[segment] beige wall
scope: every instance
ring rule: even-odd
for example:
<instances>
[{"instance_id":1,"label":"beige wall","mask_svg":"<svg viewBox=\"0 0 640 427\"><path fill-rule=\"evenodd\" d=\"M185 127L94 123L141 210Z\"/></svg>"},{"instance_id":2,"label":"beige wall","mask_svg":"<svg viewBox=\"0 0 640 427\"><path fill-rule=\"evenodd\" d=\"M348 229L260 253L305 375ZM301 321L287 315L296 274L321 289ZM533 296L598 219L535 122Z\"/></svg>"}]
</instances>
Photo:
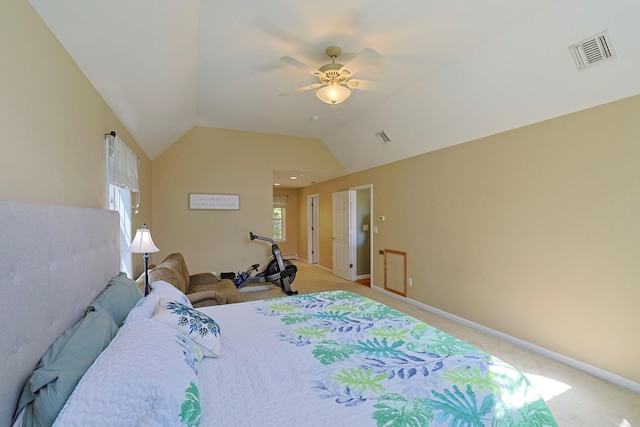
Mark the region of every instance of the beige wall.
<instances>
[{"instance_id":1,"label":"beige wall","mask_svg":"<svg viewBox=\"0 0 640 427\"><path fill-rule=\"evenodd\" d=\"M374 184L374 217L385 215L374 241L374 249L394 249L408 252L410 286L409 297L639 382L640 343L635 332L640 321L640 224L640 170L637 166L640 150L640 96L380 167L301 190L298 194L299 217L297 247L306 249L306 194L320 194L321 265L331 267L331 193L357 185ZM0 2L0 95L0 184L0 199L94 207L105 207L104 133L115 129L141 158L142 205L133 225L148 223L162 252L151 256L156 260L172 251L183 251L192 270L237 270L268 255L268 248L248 241L247 232L269 233L273 169L343 170L320 141L213 129L196 128L153 162L153 177L151 162L26 1ZM188 211L188 192L240 193L240 211ZM382 287L382 259L374 254L374 284Z\"/></svg>"},{"instance_id":2,"label":"beige wall","mask_svg":"<svg viewBox=\"0 0 640 427\"><path fill-rule=\"evenodd\" d=\"M343 168L320 140L212 128L196 127L153 161L153 197L154 241L161 250L153 259L160 260L170 252L182 252L191 273L207 271L223 272L243 270L253 263L261 262L270 255L270 246L261 242L251 242L247 236L250 231L263 236L272 236L273 169L343 172ZM188 193L238 194L240 198L240 210L188 210ZM288 247L282 244L283 253L288 253Z\"/></svg>"},{"instance_id":3,"label":"beige wall","mask_svg":"<svg viewBox=\"0 0 640 427\"><path fill-rule=\"evenodd\" d=\"M300 255L298 251L298 204L297 189L287 189L274 187L273 192L274 195L286 195L288 199L286 211L286 220L285 241L277 242L280 249L283 255Z\"/></svg>"},{"instance_id":4,"label":"beige wall","mask_svg":"<svg viewBox=\"0 0 640 427\"><path fill-rule=\"evenodd\" d=\"M142 197L140 214L134 217L134 226L138 227L145 221L150 224L151 188L151 162L40 18L27 1L11 1L0 3L0 56L2 63L0 74L0 146L0 199L26 202L58 204L100 208L106 207L105 160L104 134L114 129L141 158L141 181ZM142 261L134 258L134 267L142 271Z\"/></svg>"},{"instance_id":5,"label":"beige wall","mask_svg":"<svg viewBox=\"0 0 640 427\"><path fill-rule=\"evenodd\" d=\"M306 188L300 191L299 200L317 192L320 196L321 265L331 268L331 193L364 184L374 184L374 225L380 228L374 239L374 284L383 287L383 257L377 254L378 249L391 249L408 252L408 274L414 285L408 288L408 297L622 376L640 383L640 342L637 331L640 320L640 167L640 96L386 165ZM300 230L306 229L306 210L300 212ZM298 246L307 247L306 235L300 235ZM383 223L376 221L380 214L387 218Z\"/></svg>"}]
</instances>

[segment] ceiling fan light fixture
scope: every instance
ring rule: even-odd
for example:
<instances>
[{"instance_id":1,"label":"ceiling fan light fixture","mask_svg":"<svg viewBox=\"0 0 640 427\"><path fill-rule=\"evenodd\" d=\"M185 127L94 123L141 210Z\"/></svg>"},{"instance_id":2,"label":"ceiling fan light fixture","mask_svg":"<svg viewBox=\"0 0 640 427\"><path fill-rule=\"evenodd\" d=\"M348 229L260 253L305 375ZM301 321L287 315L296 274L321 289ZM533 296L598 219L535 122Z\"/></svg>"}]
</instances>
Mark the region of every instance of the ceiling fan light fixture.
<instances>
[{"instance_id":1,"label":"ceiling fan light fixture","mask_svg":"<svg viewBox=\"0 0 640 427\"><path fill-rule=\"evenodd\" d=\"M337 83L331 83L317 90L315 93L318 99L328 104L335 105L343 102L350 97L352 90L349 88Z\"/></svg>"}]
</instances>

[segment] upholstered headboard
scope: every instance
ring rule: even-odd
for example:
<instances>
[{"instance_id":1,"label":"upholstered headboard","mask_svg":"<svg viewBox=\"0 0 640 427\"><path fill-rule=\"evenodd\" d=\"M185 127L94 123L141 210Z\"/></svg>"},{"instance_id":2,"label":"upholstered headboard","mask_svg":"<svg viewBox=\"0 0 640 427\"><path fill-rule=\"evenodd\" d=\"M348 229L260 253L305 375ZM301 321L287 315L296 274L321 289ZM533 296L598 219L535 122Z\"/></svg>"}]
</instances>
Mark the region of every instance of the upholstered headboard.
<instances>
[{"instance_id":1,"label":"upholstered headboard","mask_svg":"<svg viewBox=\"0 0 640 427\"><path fill-rule=\"evenodd\" d=\"M118 273L120 264L119 235L119 222L117 213L108 210L51 205L42 205L0 201L0 294L1 298L0 319L1 336L0 353L0 426L8 426L14 413L20 393L28 377L53 341L82 317L84 308L104 289L109 279Z\"/></svg>"}]
</instances>

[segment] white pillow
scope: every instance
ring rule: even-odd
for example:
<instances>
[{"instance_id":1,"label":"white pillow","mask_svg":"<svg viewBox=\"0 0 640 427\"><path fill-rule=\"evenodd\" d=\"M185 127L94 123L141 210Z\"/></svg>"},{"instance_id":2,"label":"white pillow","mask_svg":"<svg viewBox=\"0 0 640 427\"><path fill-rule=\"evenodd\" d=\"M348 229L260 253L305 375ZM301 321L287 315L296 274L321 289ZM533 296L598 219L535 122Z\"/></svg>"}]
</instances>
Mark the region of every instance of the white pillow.
<instances>
[{"instance_id":1,"label":"white pillow","mask_svg":"<svg viewBox=\"0 0 640 427\"><path fill-rule=\"evenodd\" d=\"M162 294L163 295L171 295L166 297L169 298L184 299L185 304L191 305L188 299L184 293L177 288L171 284L165 281L159 280L161 281L155 281L150 284L152 291L151 293L156 293L156 295Z\"/></svg>"},{"instance_id":2,"label":"white pillow","mask_svg":"<svg viewBox=\"0 0 640 427\"><path fill-rule=\"evenodd\" d=\"M199 424L200 412L198 375L203 353L194 343L173 329L153 320L141 318L125 322L111 343L82 378L56 420L54 427L93 426L192 426Z\"/></svg>"},{"instance_id":3,"label":"white pillow","mask_svg":"<svg viewBox=\"0 0 640 427\"><path fill-rule=\"evenodd\" d=\"M220 329L218 323L202 312L191 307L176 301L164 298L159 301L155 314L151 318L172 327L183 334L201 347L204 357L218 357L220 353Z\"/></svg>"},{"instance_id":4,"label":"white pillow","mask_svg":"<svg viewBox=\"0 0 640 427\"><path fill-rule=\"evenodd\" d=\"M150 284L151 292L145 297L140 300L128 315L127 320L130 320L136 318L151 318L157 309L158 302L162 299L171 299L189 307L193 307L187 296L174 286L165 281L155 281Z\"/></svg>"}]
</instances>

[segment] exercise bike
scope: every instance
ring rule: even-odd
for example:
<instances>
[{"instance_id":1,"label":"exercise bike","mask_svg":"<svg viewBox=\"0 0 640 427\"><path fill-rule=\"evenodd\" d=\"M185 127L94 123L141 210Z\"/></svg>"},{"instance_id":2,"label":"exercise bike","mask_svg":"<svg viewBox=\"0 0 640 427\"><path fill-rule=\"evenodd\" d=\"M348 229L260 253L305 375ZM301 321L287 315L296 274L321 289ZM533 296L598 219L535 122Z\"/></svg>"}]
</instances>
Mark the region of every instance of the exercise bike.
<instances>
[{"instance_id":1,"label":"exercise bike","mask_svg":"<svg viewBox=\"0 0 640 427\"><path fill-rule=\"evenodd\" d=\"M291 261L283 259L280 249L273 239L256 235L250 231L249 236L252 241L256 239L271 243L272 256L261 264L252 264L246 271L240 272L233 280L238 290L250 284L271 282L274 286L280 287L287 295L294 295L299 293L291 289L291 284L295 279L297 268ZM264 270L252 276L253 273L259 271L259 267L267 261L270 261Z\"/></svg>"}]
</instances>

